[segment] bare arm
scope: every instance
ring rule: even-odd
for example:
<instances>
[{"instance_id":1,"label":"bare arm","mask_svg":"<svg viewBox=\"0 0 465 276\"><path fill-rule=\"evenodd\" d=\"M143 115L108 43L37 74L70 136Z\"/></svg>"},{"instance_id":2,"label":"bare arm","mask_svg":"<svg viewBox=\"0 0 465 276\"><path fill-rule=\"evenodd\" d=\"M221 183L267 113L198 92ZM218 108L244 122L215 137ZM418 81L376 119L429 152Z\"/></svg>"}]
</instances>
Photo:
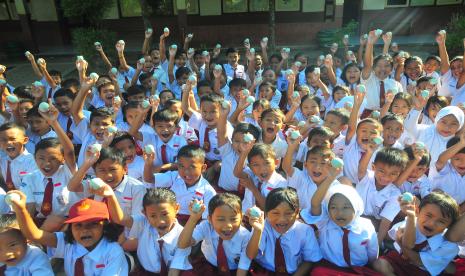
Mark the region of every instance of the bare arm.
<instances>
[{"instance_id":1,"label":"bare arm","mask_svg":"<svg viewBox=\"0 0 465 276\"><path fill-rule=\"evenodd\" d=\"M449 57L446 46L446 34L437 33L439 34L436 37L436 42L438 43L438 47L439 53L441 59L440 68L441 75L442 75L446 74L449 70L450 66Z\"/></svg>"},{"instance_id":2,"label":"bare arm","mask_svg":"<svg viewBox=\"0 0 465 276\"><path fill-rule=\"evenodd\" d=\"M88 94L92 93L91 89L94 84L94 80L90 78L86 78L81 84L81 87L75 99L72 104L71 110L71 114L73 118L75 124L78 125L84 118L83 110L84 106L85 100Z\"/></svg>"},{"instance_id":3,"label":"bare arm","mask_svg":"<svg viewBox=\"0 0 465 276\"><path fill-rule=\"evenodd\" d=\"M191 89L190 85L186 84L186 89L182 94L182 99L181 106L184 113L190 117L192 116L192 113L196 110L194 110L190 107L190 103L189 99L191 91ZM190 87L187 87L188 86Z\"/></svg>"},{"instance_id":4,"label":"bare arm","mask_svg":"<svg viewBox=\"0 0 465 276\"><path fill-rule=\"evenodd\" d=\"M349 120L347 133L346 138L346 144L350 144L349 143L355 134L357 126L358 119L360 107L363 101L365 95L364 93L360 93L356 91L354 97L354 105L351 111Z\"/></svg>"},{"instance_id":5,"label":"bare arm","mask_svg":"<svg viewBox=\"0 0 465 276\"><path fill-rule=\"evenodd\" d=\"M193 212L192 209L192 202L189 207L190 215L190 216L178 238L178 248L183 249L192 246L195 241L192 239L192 235L195 228L199 220L201 220L203 211L205 210L205 204L204 206L201 202L201 208L199 212Z\"/></svg>"},{"instance_id":6,"label":"bare arm","mask_svg":"<svg viewBox=\"0 0 465 276\"><path fill-rule=\"evenodd\" d=\"M448 148L443 152L439 155L438 159L435 165L438 172L442 170L449 160L451 159L459 152L465 147L465 132L460 133L460 138L459 142Z\"/></svg>"},{"instance_id":7,"label":"bare arm","mask_svg":"<svg viewBox=\"0 0 465 276\"><path fill-rule=\"evenodd\" d=\"M381 244L385 238L389 230L390 224L391 226L391 221L387 220L386 218L382 218L380 224L378 231L378 243Z\"/></svg>"},{"instance_id":8,"label":"bare arm","mask_svg":"<svg viewBox=\"0 0 465 276\"><path fill-rule=\"evenodd\" d=\"M282 168L285 172L288 178L292 177L294 172L293 161L293 157L294 153L298 150L301 140L301 138L300 137L294 140L289 137L287 138L288 142L288 147L285 155L282 162Z\"/></svg>"},{"instance_id":9,"label":"bare arm","mask_svg":"<svg viewBox=\"0 0 465 276\"><path fill-rule=\"evenodd\" d=\"M329 188L333 182L337 179L337 175L339 174L341 170L331 167L330 169L330 173L328 176L318 187L311 199L311 214L314 216L320 216L322 212L321 208L321 204Z\"/></svg>"},{"instance_id":10,"label":"bare arm","mask_svg":"<svg viewBox=\"0 0 465 276\"><path fill-rule=\"evenodd\" d=\"M362 78L366 80L367 79L368 79L372 71L373 63L373 49L378 37L376 36L374 31L370 31L367 42L364 58L364 66L362 70Z\"/></svg>"},{"instance_id":11,"label":"bare arm","mask_svg":"<svg viewBox=\"0 0 465 276\"><path fill-rule=\"evenodd\" d=\"M102 46L97 44L96 49L98 51L101 58L109 71L110 69L111 71L112 65L110 61L106 55L104 51Z\"/></svg>"},{"instance_id":12,"label":"bare arm","mask_svg":"<svg viewBox=\"0 0 465 276\"><path fill-rule=\"evenodd\" d=\"M124 42L122 41L118 41L115 47L116 47L117 52L119 61L120 63L120 67L125 71L129 70L129 67L126 61L124 54L125 44L120 42Z\"/></svg>"},{"instance_id":13,"label":"bare arm","mask_svg":"<svg viewBox=\"0 0 465 276\"><path fill-rule=\"evenodd\" d=\"M35 60L35 58L33 54L29 54L31 55L27 55L27 59L30 61L33 71L37 77L41 78L43 77L42 73L37 64Z\"/></svg>"},{"instance_id":14,"label":"bare arm","mask_svg":"<svg viewBox=\"0 0 465 276\"><path fill-rule=\"evenodd\" d=\"M144 55L149 55L150 47L150 42L152 38L153 30L151 29L147 29L145 32L145 34L142 49L141 53Z\"/></svg>"}]
</instances>

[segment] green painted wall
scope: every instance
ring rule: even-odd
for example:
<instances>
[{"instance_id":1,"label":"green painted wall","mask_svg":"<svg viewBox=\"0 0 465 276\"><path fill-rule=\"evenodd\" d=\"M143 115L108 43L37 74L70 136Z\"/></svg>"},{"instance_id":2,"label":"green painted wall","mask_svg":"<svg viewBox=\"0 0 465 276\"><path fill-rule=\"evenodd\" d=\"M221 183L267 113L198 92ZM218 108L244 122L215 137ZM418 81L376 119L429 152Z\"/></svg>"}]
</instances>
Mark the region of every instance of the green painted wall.
<instances>
[{"instance_id":1,"label":"green painted wall","mask_svg":"<svg viewBox=\"0 0 465 276\"><path fill-rule=\"evenodd\" d=\"M303 0L302 5L302 11L305 12L323 12L324 10L325 4L325 0Z\"/></svg>"},{"instance_id":2,"label":"green painted wall","mask_svg":"<svg viewBox=\"0 0 465 276\"><path fill-rule=\"evenodd\" d=\"M204 16L213 15L221 15L222 11L221 10L221 0L202 0L202 2L200 5L200 15Z\"/></svg>"}]
</instances>

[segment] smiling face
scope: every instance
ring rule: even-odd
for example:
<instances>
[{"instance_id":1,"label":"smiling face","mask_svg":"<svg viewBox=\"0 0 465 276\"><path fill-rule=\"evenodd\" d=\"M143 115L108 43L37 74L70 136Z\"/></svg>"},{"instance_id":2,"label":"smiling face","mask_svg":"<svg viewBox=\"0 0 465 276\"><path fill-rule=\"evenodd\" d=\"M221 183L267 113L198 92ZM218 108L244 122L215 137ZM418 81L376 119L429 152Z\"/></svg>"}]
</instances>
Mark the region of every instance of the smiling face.
<instances>
[{"instance_id":1,"label":"smiling face","mask_svg":"<svg viewBox=\"0 0 465 276\"><path fill-rule=\"evenodd\" d=\"M154 127L155 131L162 141L166 143L169 141L176 132L177 128L176 122L172 121L157 121L155 122L154 123Z\"/></svg>"},{"instance_id":2,"label":"smiling face","mask_svg":"<svg viewBox=\"0 0 465 276\"><path fill-rule=\"evenodd\" d=\"M15 266L23 259L27 252L27 243L26 239L22 236L20 231L15 229L11 229L0 233L0 262L9 266Z\"/></svg>"},{"instance_id":3,"label":"smiling face","mask_svg":"<svg viewBox=\"0 0 465 276\"><path fill-rule=\"evenodd\" d=\"M331 220L337 225L341 227L346 226L352 222L355 216L355 211L350 201L344 195L340 194L334 194L331 198L328 205L328 209Z\"/></svg>"},{"instance_id":4,"label":"smiling face","mask_svg":"<svg viewBox=\"0 0 465 276\"><path fill-rule=\"evenodd\" d=\"M193 158L185 157L178 157L178 171L181 178L183 179L187 186L191 186L196 184L199 180L202 174L206 169L207 165L200 158L192 157Z\"/></svg>"},{"instance_id":5,"label":"smiling face","mask_svg":"<svg viewBox=\"0 0 465 276\"><path fill-rule=\"evenodd\" d=\"M465 174L465 153L456 153L451 159L451 164L461 176L464 176Z\"/></svg>"},{"instance_id":6,"label":"smiling face","mask_svg":"<svg viewBox=\"0 0 465 276\"><path fill-rule=\"evenodd\" d=\"M450 68L451 72L454 77L458 79L460 76L463 70L463 67L462 60L458 59L460 60L456 60L452 62L451 61Z\"/></svg>"},{"instance_id":7,"label":"smiling face","mask_svg":"<svg viewBox=\"0 0 465 276\"><path fill-rule=\"evenodd\" d=\"M261 99L265 99L269 101L273 98L274 94L274 92L270 86L268 85L262 85L259 90L259 98Z\"/></svg>"},{"instance_id":8,"label":"smiling face","mask_svg":"<svg viewBox=\"0 0 465 276\"><path fill-rule=\"evenodd\" d=\"M349 95L347 93L344 89L339 89L333 92L333 96L334 102L338 102L343 98Z\"/></svg>"},{"instance_id":9,"label":"smiling face","mask_svg":"<svg viewBox=\"0 0 465 276\"><path fill-rule=\"evenodd\" d=\"M60 166L64 164L64 158L61 146L57 147L50 147L43 149L36 150L35 155L35 160L37 166L44 175L48 177L53 175L57 171Z\"/></svg>"},{"instance_id":10,"label":"smiling face","mask_svg":"<svg viewBox=\"0 0 465 276\"><path fill-rule=\"evenodd\" d=\"M436 125L436 128L439 134L444 137L448 137L456 134L456 133L460 127L459 123L455 116L453 115L447 115L440 119Z\"/></svg>"},{"instance_id":11,"label":"smiling face","mask_svg":"<svg viewBox=\"0 0 465 276\"><path fill-rule=\"evenodd\" d=\"M51 130L50 126L44 118L36 116L32 117L31 117L27 120L30 127L30 130L34 133L40 136L44 135L45 134Z\"/></svg>"},{"instance_id":12,"label":"smiling face","mask_svg":"<svg viewBox=\"0 0 465 276\"><path fill-rule=\"evenodd\" d=\"M437 60L431 59L427 60L424 65L424 71L425 69L426 73L430 74L439 69L440 65L440 64Z\"/></svg>"},{"instance_id":13,"label":"smiling face","mask_svg":"<svg viewBox=\"0 0 465 276\"><path fill-rule=\"evenodd\" d=\"M277 134L281 129L283 125L283 118L282 118L276 114L271 113L267 113L266 115L262 117L259 123L260 127L261 127L263 132L262 133L264 137L276 137Z\"/></svg>"},{"instance_id":14,"label":"smiling face","mask_svg":"<svg viewBox=\"0 0 465 276\"><path fill-rule=\"evenodd\" d=\"M106 183L113 188L117 187L122 180L123 180L124 176L127 172L127 168L117 162L110 159L105 159L99 163L95 164L95 173L97 177L102 179Z\"/></svg>"},{"instance_id":15,"label":"smiling face","mask_svg":"<svg viewBox=\"0 0 465 276\"><path fill-rule=\"evenodd\" d=\"M201 112L202 118L207 124L210 128L216 128L217 123L219 118L219 104L217 103L212 102L208 101L203 101L201 104Z\"/></svg>"},{"instance_id":16,"label":"smiling face","mask_svg":"<svg viewBox=\"0 0 465 276\"><path fill-rule=\"evenodd\" d=\"M409 62L405 67L405 74L412 80L417 80L421 75L423 70L423 66L420 62L416 61L411 61L413 62Z\"/></svg>"},{"instance_id":17,"label":"smiling face","mask_svg":"<svg viewBox=\"0 0 465 276\"><path fill-rule=\"evenodd\" d=\"M380 58L374 66L373 69L375 74L378 79L383 80L387 78L391 74L392 70L392 66L390 62L384 58Z\"/></svg>"},{"instance_id":18,"label":"smiling face","mask_svg":"<svg viewBox=\"0 0 465 276\"><path fill-rule=\"evenodd\" d=\"M91 120L90 125L90 129L91 133L95 136L97 140L102 141L104 138L104 134L107 128L110 126L114 125L114 124L111 117L95 117Z\"/></svg>"},{"instance_id":19,"label":"smiling face","mask_svg":"<svg viewBox=\"0 0 465 276\"><path fill-rule=\"evenodd\" d=\"M89 251L95 248L101 239L103 235L104 222L102 219L101 221L83 222L71 223L71 231L73 236L77 243L85 247Z\"/></svg>"},{"instance_id":20,"label":"smiling face","mask_svg":"<svg viewBox=\"0 0 465 276\"><path fill-rule=\"evenodd\" d=\"M407 181L413 183L415 182L428 171L429 167L425 165L417 165L413 171L412 171L408 177ZM412 162L414 161L409 161Z\"/></svg>"},{"instance_id":21,"label":"smiling face","mask_svg":"<svg viewBox=\"0 0 465 276\"><path fill-rule=\"evenodd\" d=\"M308 174L314 183L318 185L322 183L327 177L329 173L330 166L330 161L329 156L325 156L320 154L309 154L309 155L306 160L304 165L306 169Z\"/></svg>"},{"instance_id":22,"label":"smiling face","mask_svg":"<svg viewBox=\"0 0 465 276\"><path fill-rule=\"evenodd\" d=\"M115 97L115 88L113 84L109 83L99 88L99 95L100 97L104 102L106 106L112 106L114 97Z\"/></svg>"},{"instance_id":23,"label":"smiling face","mask_svg":"<svg viewBox=\"0 0 465 276\"><path fill-rule=\"evenodd\" d=\"M351 84L357 83L360 79L360 75L361 73L360 69L356 66L350 66L346 71L345 78L346 76L347 81Z\"/></svg>"},{"instance_id":24,"label":"smiling face","mask_svg":"<svg viewBox=\"0 0 465 276\"><path fill-rule=\"evenodd\" d=\"M301 111L304 117L305 118L309 118L309 117L314 115L319 116L320 110L320 108L317 102L313 99L309 97L305 100L305 101L301 103Z\"/></svg>"},{"instance_id":25,"label":"smiling face","mask_svg":"<svg viewBox=\"0 0 465 276\"><path fill-rule=\"evenodd\" d=\"M276 75L274 71L269 69L267 70L265 70L262 74L262 79L265 83L265 81L272 83L274 83L276 80Z\"/></svg>"},{"instance_id":26,"label":"smiling face","mask_svg":"<svg viewBox=\"0 0 465 276\"><path fill-rule=\"evenodd\" d=\"M380 135L380 130L377 125L371 122L367 121L360 124L359 125L356 131L357 139L357 143L360 145L368 145L372 139Z\"/></svg>"},{"instance_id":27,"label":"smiling face","mask_svg":"<svg viewBox=\"0 0 465 276\"><path fill-rule=\"evenodd\" d=\"M155 228L160 236L164 236L166 234L174 227L176 220L176 216L179 210L179 204L174 204L163 202L164 203L152 204L145 206L143 212L149 222L151 226Z\"/></svg>"},{"instance_id":28,"label":"smiling face","mask_svg":"<svg viewBox=\"0 0 465 276\"><path fill-rule=\"evenodd\" d=\"M443 232L452 223L452 219L443 215L441 211L440 207L435 204L425 204L422 208L417 215L417 226L420 232L427 237L431 237L435 235Z\"/></svg>"},{"instance_id":29,"label":"smiling face","mask_svg":"<svg viewBox=\"0 0 465 276\"><path fill-rule=\"evenodd\" d=\"M227 205L223 205L216 207L212 215L208 217L208 219L217 234L224 240L231 240L236 232L239 230L241 224L242 218L242 213L238 210L233 209Z\"/></svg>"},{"instance_id":30,"label":"smiling face","mask_svg":"<svg viewBox=\"0 0 465 276\"><path fill-rule=\"evenodd\" d=\"M165 105L168 100L174 99L174 97L172 93L170 92L164 92L159 95L160 99L160 103L162 106Z\"/></svg>"},{"instance_id":31,"label":"smiling face","mask_svg":"<svg viewBox=\"0 0 465 276\"><path fill-rule=\"evenodd\" d=\"M24 102L19 104L19 115L23 120L27 120L27 113L29 110L33 108L33 104L29 102Z\"/></svg>"},{"instance_id":32,"label":"smiling face","mask_svg":"<svg viewBox=\"0 0 465 276\"><path fill-rule=\"evenodd\" d=\"M231 52L233 53L228 53L227 56L228 62L231 66L236 67L238 63L239 59L239 53L235 52Z\"/></svg>"},{"instance_id":33,"label":"smiling face","mask_svg":"<svg viewBox=\"0 0 465 276\"><path fill-rule=\"evenodd\" d=\"M393 166L386 164L382 162L377 162L373 164L373 169L376 182L376 186L379 190L388 185L397 179L403 170L401 167L397 166Z\"/></svg>"},{"instance_id":34,"label":"smiling face","mask_svg":"<svg viewBox=\"0 0 465 276\"><path fill-rule=\"evenodd\" d=\"M265 182L269 180L276 168L279 164L279 162L271 157L264 158L260 155L256 155L250 158L249 166L255 176L259 178L261 182Z\"/></svg>"},{"instance_id":35,"label":"smiling face","mask_svg":"<svg viewBox=\"0 0 465 276\"><path fill-rule=\"evenodd\" d=\"M410 108L406 101L403 99L396 99L392 102L391 107L391 112L397 115L399 115L403 117L404 119L407 116L410 110Z\"/></svg>"},{"instance_id":36,"label":"smiling face","mask_svg":"<svg viewBox=\"0 0 465 276\"><path fill-rule=\"evenodd\" d=\"M442 108L439 104L435 104L433 103L429 105L427 110L428 114L428 116L433 122L435 119L437 114L440 110Z\"/></svg>"},{"instance_id":37,"label":"smiling face","mask_svg":"<svg viewBox=\"0 0 465 276\"><path fill-rule=\"evenodd\" d=\"M383 134L384 144L387 146L391 146L400 138L402 134L404 129L403 124L395 120L388 120L383 126Z\"/></svg>"},{"instance_id":38,"label":"smiling face","mask_svg":"<svg viewBox=\"0 0 465 276\"><path fill-rule=\"evenodd\" d=\"M0 132L0 148L12 159L16 158L20 154L24 151L25 146L28 141L28 137L24 133L24 132L16 128L12 128L7 130Z\"/></svg>"},{"instance_id":39,"label":"smiling face","mask_svg":"<svg viewBox=\"0 0 465 276\"><path fill-rule=\"evenodd\" d=\"M71 116L70 111L72 104L73 100L70 98L66 96L59 96L61 97L56 97L54 103L55 107L59 110L59 112L66 116Z\"/></svg>"},{"instance_id":40,"label":"smiling face","mask_svg":"<svg viewBox=\"0 0 465 276\"><path fill-rule=\"evenodd\" d=\"M339 135L342 130L343 132L344 128L344 124L342 124L342 119L337 116L333 114L329 113L325 116L324 125L326 127L327 127L337 135Z\"/></svg>"},{"instance_id":41,"label":"smiling face","mask_svg":"<svg viewBox=\"0 0 465 276\"><path fill-rule=\"evenodd\" d=\"M284 201L277 206L273 209L266 213L267 219L270 224L278 233L283 234L287 232L292 226L295 222L298 216L299 209L293 210L289 204Z\"/></svg>"},{"instance_id":42,"label":"smiling face","mask_svg":"<svg viewBox=\"0 0 465 276\"><path fill-rule=\"evenodd\" d=\"M134 142L129 139L124 139L115 144L114 147L119 150L123 152L125 158L126 164L129 164L133 162L136 156L136 148Z\"/></svg>"}]
</instances>

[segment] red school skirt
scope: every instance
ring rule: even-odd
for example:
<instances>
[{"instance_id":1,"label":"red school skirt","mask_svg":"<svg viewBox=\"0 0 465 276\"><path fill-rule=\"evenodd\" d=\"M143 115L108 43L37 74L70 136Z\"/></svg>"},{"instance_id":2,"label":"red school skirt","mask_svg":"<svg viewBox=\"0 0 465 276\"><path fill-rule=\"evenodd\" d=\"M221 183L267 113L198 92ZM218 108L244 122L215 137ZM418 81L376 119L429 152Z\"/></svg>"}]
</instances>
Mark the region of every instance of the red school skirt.
<instances>
[{"instance_id":1,"label":"red school skirt","mask_svg":"<svg viewBox=\"0 0 465 276\"><path fill-rule=\"evenodd\" d=\"M193 268L193 275L199 276L220 275L220 273L217 267L209 263L203 255L194 260L190 260ZM237 270L230 270L229 273L230 276L236 275ZM183 276L188 276L186 275L180 275Z\"/></svg>"},{"instance_id":2,"label":"red school skirt","mask_svg":"<svg viewBox=\"0 0 465 276\"><path fill-rule=\"evenodd\" d=\"M407 260L403 259L401 255L396 251L391 250L393 251L389 251L386 255L379 257L389 262L397 276L426 276L430 275L427 271L423 270L416 266L408 262Z\"/></svg>"},{"instance_id":3,"label":"red school skirt","mask_svg":"<svg viewBox=\"0 0 465 276\"><path fill-rule=\"evenodd\" d=\"M367 267L356 266L350 267L340 267L326 260L322 260L315 265L310 274L312 276L323 276L321 275L330 276L382 276L382 274L375 271Z\"/></svg>"},{"instance_id":4,"label":"red school skirt","mask_svg":"<svg viewBox=\"0 0 465 276\"><path fill-rule=\"evenodd\" d=\"M276 275L275 272L271 271L268 270L259 265L257 262L253 261L252 260L249 271L249 275L254 276L274 276Z\"/></svg>"}]
</instances>

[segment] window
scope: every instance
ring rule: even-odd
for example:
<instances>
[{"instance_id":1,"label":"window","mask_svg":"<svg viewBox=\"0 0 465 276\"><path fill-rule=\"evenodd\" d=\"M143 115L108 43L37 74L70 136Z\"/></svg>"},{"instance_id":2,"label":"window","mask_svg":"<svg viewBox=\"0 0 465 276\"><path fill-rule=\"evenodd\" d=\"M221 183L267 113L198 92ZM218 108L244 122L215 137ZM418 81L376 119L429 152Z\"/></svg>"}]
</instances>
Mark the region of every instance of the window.
<instances>
[{"instance_id":1,"label":"window","mask_svg":"<svg viewBox=\"0 0 465 276\"><path fill-rule=\"evenodd\" d=\"M409 0L386 0L386 2L385 6L388 7L405 7L409 5Z\"/></svg>"},{"instance_id":2,"label":"window","mask_svg":"<svg viewBox=\"0 0 465 276\"><path fill-rule=\"evenodd\" d=\"M269 11L269 0L250 0L249 7L249 11L252 12L262 12Z\"/></svg>"},{"instance_id":3,"label":"window","mask_svg":"<svg viewBox=\"0 0 465 276\"><path fill-rule=\"evenodd\" d=\"M248 1L246 0L223 0L223 13L238 13L247 12L248 10Z\"/></svg>"},{"instance_id":4,"label":"window","mask_svg":"<svg viewBox=\"0 0 465 276\"><path fill-rule=\"evenodd\" d=\"M124 17L136 17L141 16L141 9L140 2L137 0L120 0L119 6L120 5L121 16Z\"/></svg>"},{"instance_id":5,"label":"window","mask_svg":"<svg viewBox=\"0 0 465 276\"><path fill-rule=\"evenodd\" d=\"M0 20L18 20L19 18L17 14L16 7L14 1L15 0L0 0Z\"/></svg>"}]
</instances>

